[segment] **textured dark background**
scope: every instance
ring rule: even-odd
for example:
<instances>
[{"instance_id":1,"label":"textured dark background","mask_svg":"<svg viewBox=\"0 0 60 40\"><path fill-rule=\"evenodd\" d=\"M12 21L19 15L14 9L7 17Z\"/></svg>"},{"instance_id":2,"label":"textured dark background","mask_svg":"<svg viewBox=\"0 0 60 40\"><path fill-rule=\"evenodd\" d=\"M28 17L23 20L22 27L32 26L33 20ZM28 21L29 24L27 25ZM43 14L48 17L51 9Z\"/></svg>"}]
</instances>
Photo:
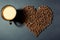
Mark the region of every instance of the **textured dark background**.
<instances>
[{"instance_id":1,"label":"textured dark background","mask_svg":"<svg viewBox=\"0 0 60 40\"><path fill-rule=\"evenodd\" d=\"M0 0L0 40L60 40L60 0ZM29 31L29 29L25 26L24 25L19 27L17 27L14 23L11 25L9 25L9 22L2 19L1 14L1 10L3 6L7 5L8 4L12 5L16 7L16 9L18 9L22 8L27 5L32 5L36 7L34 8L37 8L42 5L48 5L50 8L51 6L51 8L53 11L54 16L52 24L45 30L39 35L40 36L36 38L33 34L33 33Z\"/></svg>"}]
</instances>

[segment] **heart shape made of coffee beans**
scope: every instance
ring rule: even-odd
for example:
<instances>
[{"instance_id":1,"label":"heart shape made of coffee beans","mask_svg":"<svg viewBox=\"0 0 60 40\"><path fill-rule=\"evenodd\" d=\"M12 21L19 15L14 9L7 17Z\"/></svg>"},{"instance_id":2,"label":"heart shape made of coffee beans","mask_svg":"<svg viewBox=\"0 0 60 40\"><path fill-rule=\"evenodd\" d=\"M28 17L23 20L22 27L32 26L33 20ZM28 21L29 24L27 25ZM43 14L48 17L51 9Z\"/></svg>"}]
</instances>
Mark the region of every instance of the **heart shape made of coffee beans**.
<instances>
[{"instance_id":1,"label":"heart shape made of coffee beans","mask_svg":"<svg viewBox=\"0 0 60 40\"><path fill-rule=\"evenodd\" d=\"M36 9L32 6L26 6L26 8L25 6L23 10L25 11L26 19L24 23L26 24L30 31L32 31L35 36L38 37L41 32L46 28L47 28L48 25L51 24L53 16L53 13L51 9L47 6L41 6L37 9Z\"/></svg>"}]
</instances>

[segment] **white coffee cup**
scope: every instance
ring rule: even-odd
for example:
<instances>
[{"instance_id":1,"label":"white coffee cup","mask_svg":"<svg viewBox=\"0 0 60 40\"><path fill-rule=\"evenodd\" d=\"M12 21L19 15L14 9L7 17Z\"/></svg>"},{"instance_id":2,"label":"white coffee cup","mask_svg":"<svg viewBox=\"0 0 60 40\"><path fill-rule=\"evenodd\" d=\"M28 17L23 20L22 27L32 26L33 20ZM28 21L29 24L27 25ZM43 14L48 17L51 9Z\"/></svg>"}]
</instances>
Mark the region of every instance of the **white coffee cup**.
<instances>
[{"instance_id":1,"label":"white coffee cup","mask_svg":"<svg viewBox=\"0 0 60 40\"><path fill-rule=\"evenodd\" d=\"M4 20L9 20L7 21L12 20L16 17L17 11L16 13L16 8L14 6L10 5L7 5L3 7L1 11L2 11L2 14L1 15Z\"/></svg>"}]
</instances>

